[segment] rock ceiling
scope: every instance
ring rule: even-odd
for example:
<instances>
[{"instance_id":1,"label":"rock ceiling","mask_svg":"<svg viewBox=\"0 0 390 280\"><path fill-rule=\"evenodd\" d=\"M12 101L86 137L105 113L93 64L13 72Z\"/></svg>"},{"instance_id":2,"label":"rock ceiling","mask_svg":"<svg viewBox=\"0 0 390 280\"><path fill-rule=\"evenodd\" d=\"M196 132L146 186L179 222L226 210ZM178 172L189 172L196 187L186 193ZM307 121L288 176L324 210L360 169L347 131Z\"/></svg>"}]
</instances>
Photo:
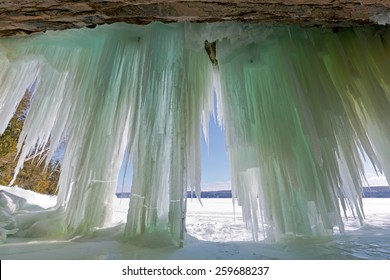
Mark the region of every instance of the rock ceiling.
<instances>
[{"instance_id":1,"label":"rock ceiling","mask_svg":"<svg viewBox=\"0 0 390 280\"><path fill-rule=\"evenodd\" d=\"M170 0L166 1L158 0L129 0L83 1L67 0L63 1L49 0L8 0L0 2L0 36L7 36L28 34L50 30L60 30L72 28L91 27L105 23L124 22L138 24L147 24L153 21L171 22L184 21L198 22L233 21L259 22L277 24L294 24L304 26L338 27L368 25L376 22L383 23L390 23L390 0L261 0Z\"/></svg>"}]
</instances>

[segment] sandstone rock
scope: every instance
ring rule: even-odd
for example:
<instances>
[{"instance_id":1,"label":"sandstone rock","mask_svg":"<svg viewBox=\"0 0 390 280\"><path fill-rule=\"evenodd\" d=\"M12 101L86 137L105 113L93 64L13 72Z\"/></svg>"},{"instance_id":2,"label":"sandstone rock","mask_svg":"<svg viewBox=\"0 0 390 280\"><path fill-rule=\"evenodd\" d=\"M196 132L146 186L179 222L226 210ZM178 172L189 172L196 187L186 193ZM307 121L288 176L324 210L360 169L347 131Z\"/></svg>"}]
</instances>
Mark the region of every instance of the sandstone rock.
<instances>
[{"instance_id":1,"label":"sandstone rock","mask_svg":"<svg viewBox=\"0 0 390 280\"><path fill-rule=\"evenodd\" d=\"M306 26L315 26L334 27L363 25L378 22L382 24L390 23L390 0L240 0L127 0L85 1L67 0L63 1L51 0L6 0L0 2L0 36L9 36L19 34L30 34L36 32L43 32L47 30L59 30L71 28L90 27L105 23L124 22L138 24L147 24L152 21L173 22L180 21L203 22L226 21L234 20L239 21L290 24L294 24Z\"/></svg>"}]
</instances>

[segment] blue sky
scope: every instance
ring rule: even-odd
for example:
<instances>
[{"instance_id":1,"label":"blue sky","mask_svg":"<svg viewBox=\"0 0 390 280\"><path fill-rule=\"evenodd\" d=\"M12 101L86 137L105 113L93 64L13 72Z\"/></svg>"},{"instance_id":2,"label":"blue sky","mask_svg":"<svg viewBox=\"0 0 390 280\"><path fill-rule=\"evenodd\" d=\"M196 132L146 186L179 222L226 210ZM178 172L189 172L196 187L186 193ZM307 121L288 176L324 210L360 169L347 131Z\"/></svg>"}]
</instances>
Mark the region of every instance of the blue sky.
<instances>
[{"instance_id":1,"label":"blue sky","mask_svg":"<svg viewBox=\"0 0 390 280\"><path fill-rule=\"evenodd\" d=\"M209 127L209 148L206 144L203 137L202 138L202 183L207 185L229 181L230 179L230 165L226 150L226 146L224 132L215 121L211 119Z\"/></svg>"},{"instance_id":2,"label":"blue sky","mask_svg":"<svg viewBox=\"0 0 390 280\"><path fill-rule=\"evenodd\" d=\"M209 126L209 148L204 140L203 135L201 140L202 158L202 189L207 191L207 190L230 189L230 164L227 156L224 132L215 121L211 118ZM383 175L377 176L372 166L369 162L365 162L366 178L371 186L388 186L386 179ZM129 191L130 189L132 172L130 165L125 181L125 186L124 191ZM119 176L118 191L121 191L124 168L122 168Z\"/></svg>"},{"instance_id":3,"label":"blue sky","mask_svg":"<svg viewBox=\"0 0 390 280\"><path fill-rule=\"evenodd\" d=\"M225 189L230 188L230 165L227 154L226 149L224 133L223 129L211 118L209 126L209 148L207 145L202 134L201 144L202 156L202 185L207 189L212 188ZM129 166L126 175L124 186L124 191L129 191L131 183L132 170L132 166ZM123 164L119 176L118 191L122 191L124 168Z\"/></svg>"}]
</instances>

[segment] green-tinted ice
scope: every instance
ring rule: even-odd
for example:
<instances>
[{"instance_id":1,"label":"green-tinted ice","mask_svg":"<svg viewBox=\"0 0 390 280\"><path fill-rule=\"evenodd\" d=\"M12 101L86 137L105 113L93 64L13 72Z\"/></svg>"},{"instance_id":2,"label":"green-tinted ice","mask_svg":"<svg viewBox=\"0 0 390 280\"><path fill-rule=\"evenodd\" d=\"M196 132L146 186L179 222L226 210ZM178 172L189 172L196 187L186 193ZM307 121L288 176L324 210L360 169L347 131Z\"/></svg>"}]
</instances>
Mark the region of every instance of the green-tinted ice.
<instances>
[{"instance_id":1,"label":"green-tinted ice","mask_svg":"<svg viewBox=\"0 0 390 280\"><path fill-rule=\"evenodd\" d=\"M35 37L0 39L0 134L4 131L27 87L35 93L19 142L20 156L17 170L22 167L24 159L32 153L39 153L49 145L47 162L62 142L66 143L59 186L59 199L56 207L42 213L15 213L20 236L84 234L104 225L110 210L110 202L117 186L117 178L124 154L134 165L130 204L124 236L127 240L143 234L168 232L178 244L183 238L187 188L200 192L200 149L201 125L207 139L209 113L213 110L213 91L217 96L217 116L226 133L228 154L231 162L233 191L243 209L244 219L252 226L254 240L258 240L258 227L265 227L267 239L276 240L288 236L331 235L335 226L343 232L342 212L350 210L363 224L362 183L364 177L362 153L390 180L390 32L384 28L341 29L338 33L318 28L277 27L231 23L201 25L185 23L166 25L155 23L146 26L118 24L90 29L50 32ZM215 42L218 65L212 64L204 48L204 41Z\"/></svg>"}]
</instances>

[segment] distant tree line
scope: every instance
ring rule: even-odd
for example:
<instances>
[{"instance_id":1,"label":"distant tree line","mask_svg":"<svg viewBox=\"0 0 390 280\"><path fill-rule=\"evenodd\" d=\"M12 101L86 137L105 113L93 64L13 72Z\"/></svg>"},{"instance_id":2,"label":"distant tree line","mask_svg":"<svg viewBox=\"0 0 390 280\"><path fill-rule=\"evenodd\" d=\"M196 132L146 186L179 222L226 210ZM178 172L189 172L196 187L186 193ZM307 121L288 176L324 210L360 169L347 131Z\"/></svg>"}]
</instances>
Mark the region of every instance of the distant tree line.
<instances>
[{"instance_id":1,"label":"distant tree line","mask_svg":"<svg viewBox=\"0 0 390 280\"><path fill-rule=\"evenodd\" d=\"M14 170L16 166L18 158L17 151L17 145L20 133L21 133L26 116L26 113L30 104L31 94L27 91L20 103L6 130L0 137L0 185L4 185L7 186L11 181L14 175ZM45 154L37 158L28 158L24 163L23 169L20 171L14 184L22 188L45 194L54 194L57 192L57 188L60 172L60 162L50 162L46 169L44 164L45 158Z\"/></svg>"}]
</instances>

